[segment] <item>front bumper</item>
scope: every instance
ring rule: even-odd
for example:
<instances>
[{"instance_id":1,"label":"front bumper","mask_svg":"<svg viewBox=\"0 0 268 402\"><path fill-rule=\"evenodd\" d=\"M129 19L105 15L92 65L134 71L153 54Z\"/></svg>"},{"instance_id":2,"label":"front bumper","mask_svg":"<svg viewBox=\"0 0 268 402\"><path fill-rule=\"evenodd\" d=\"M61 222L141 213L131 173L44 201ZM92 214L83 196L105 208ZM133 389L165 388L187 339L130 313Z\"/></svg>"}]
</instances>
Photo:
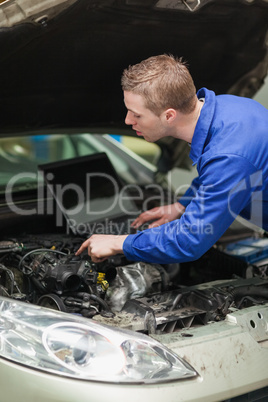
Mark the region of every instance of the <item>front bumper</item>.
<instances>
[{"instance_id":1,"label":"front bumper","mask_svg":"<svg viewBox=\"0 0 268 402\"><path fill-rule=\"evenodd\" d=\"M254 307L228 314L225 321L209 324L200 328L187 329L176 333L161 335L154 335L154 337L187 361L196 369L200 376L196 379L172 382L164 384L144 385L129 385L100 383L73 379L44 373L40 371L34 370L0 359L0 376L1 400L12 402L23 400L29 402L78 402L97 402L125 400L132 402L140 400L147 400L158 402L165 400L169 402L188 401L221 401L268 386L268 304Z\"/></svg>"}]
</instances>

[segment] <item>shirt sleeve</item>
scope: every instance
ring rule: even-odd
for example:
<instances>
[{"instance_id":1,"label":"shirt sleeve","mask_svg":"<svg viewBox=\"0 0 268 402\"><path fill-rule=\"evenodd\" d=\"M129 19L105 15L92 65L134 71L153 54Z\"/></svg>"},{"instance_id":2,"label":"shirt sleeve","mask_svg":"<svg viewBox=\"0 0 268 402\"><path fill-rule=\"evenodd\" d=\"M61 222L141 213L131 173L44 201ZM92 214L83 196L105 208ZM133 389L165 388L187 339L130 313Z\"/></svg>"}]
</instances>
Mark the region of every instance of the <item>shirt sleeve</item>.
<instances>
[{"instance_id":1,"label":"shirt sleeve","mask_svg":"<svg viewBox=\"0 0 268 402\"><path fill-rule=\"evenodd\" d=\"M199 177L196 177L192 182L190 186L186 191L184 194L178 201L186 208L189 204L195 195L198 189L200 184L199 181Z\"/></svg>"},{"instance_id":2,"label":"shirt sleeve","mask_svg":"<svg viewBox=\"0 0 268 402\"><path fill-rule=\"evenodd\" d=\"M194 197L188 205L183 216L179 219L155 228L149 229L133 235L129 235L125 240L123 246L124 253L129 260L159 263L185 262L197 259L202 255L220 238L243 208L249 204L254 190L251 179L256 173L254 166L249 163L247 159L236 155L224 155L213 158L205 163L201 170L199 178L199 186Z\"/></svg>"}]
</instances>

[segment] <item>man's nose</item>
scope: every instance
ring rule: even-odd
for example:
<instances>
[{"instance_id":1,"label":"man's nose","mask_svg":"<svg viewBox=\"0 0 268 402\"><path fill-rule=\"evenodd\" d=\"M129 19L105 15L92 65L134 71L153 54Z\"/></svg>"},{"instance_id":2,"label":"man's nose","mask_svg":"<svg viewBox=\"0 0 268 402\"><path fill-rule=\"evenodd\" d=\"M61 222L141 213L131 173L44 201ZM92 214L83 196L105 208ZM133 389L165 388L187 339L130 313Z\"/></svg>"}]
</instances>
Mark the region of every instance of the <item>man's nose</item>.
<instances>
[{"instance_id":1,"label":"man's nose","mask_svg":"<svg viewBox=\"0 0 268 402\"><path fill-rule=\"evenodd\" d=\"M134 125L135 121L131 112L128 111L126 115L125 122L125 124L130 125Z\"/></svg>"}]
</instances>

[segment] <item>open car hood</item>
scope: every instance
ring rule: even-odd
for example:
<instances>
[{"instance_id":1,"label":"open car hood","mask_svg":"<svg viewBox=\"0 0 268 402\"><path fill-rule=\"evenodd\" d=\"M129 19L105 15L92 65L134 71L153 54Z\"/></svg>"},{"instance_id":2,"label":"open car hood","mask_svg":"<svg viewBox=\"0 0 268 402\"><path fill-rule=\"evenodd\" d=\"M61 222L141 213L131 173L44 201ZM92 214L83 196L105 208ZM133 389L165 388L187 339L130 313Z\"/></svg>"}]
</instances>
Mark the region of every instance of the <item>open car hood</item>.
<instances>
[{"instance_id":1,"label":"open car hood","mask_svg":"<svg viewBox=\"0 0 268 402\"><path fill-rule=\"evenodd\" d=\"M54 0L42 0L38 2L29 0L0 0L0 52L1 56L0 93L0 104L1 110L0 129L1 135L27 133L66 131L81 132L89 129L101 132L120 133L132 133L124 124L125 111L120 83L121 74L124 68L152 55L168 53L183 57L187 61L197 89L204 86L218 93L230 93L252 97L261 86L267 73L268 57L267 48L268 0L180 0ZM165 148L168 155L174 148L174 140L168 140ZM182 157L179 163L177 156L173 158L181 166L187 167L190 163ZM188 154L190 149L179 144L180 154Z\"/></svg>"}]
</instances>

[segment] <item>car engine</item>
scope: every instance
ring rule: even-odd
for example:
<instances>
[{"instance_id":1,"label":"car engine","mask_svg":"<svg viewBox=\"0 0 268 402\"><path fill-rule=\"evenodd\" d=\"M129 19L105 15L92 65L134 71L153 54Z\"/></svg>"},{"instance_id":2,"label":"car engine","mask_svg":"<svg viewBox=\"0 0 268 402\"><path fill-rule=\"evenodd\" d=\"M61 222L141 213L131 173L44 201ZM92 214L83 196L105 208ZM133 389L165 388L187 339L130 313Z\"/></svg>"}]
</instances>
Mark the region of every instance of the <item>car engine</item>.
<instances>
[{"instance_id":1,"label":"car engine","mask_svg":"<svg viewBox=\"0 0 268 402\"><path fill-rule=\"evenodd\" d=\"M72 314L77 314L105 324L147 333L168 333L176 331L182 331L187 328L204 325L210 322L223 320L227 314L235 309L241 309L268 302L268 259L262 253L259 259L253 263L237 257L221 246L215 246L197 261L190 263L161 265L127 261L125 257L120 255L112 257L100 264L93 263L88 255L74 256L83 239L70 236L50 234L48 235L26 235L19 238L1 239L0 244L0 295Z\"/></svg>"}]
</instances>

